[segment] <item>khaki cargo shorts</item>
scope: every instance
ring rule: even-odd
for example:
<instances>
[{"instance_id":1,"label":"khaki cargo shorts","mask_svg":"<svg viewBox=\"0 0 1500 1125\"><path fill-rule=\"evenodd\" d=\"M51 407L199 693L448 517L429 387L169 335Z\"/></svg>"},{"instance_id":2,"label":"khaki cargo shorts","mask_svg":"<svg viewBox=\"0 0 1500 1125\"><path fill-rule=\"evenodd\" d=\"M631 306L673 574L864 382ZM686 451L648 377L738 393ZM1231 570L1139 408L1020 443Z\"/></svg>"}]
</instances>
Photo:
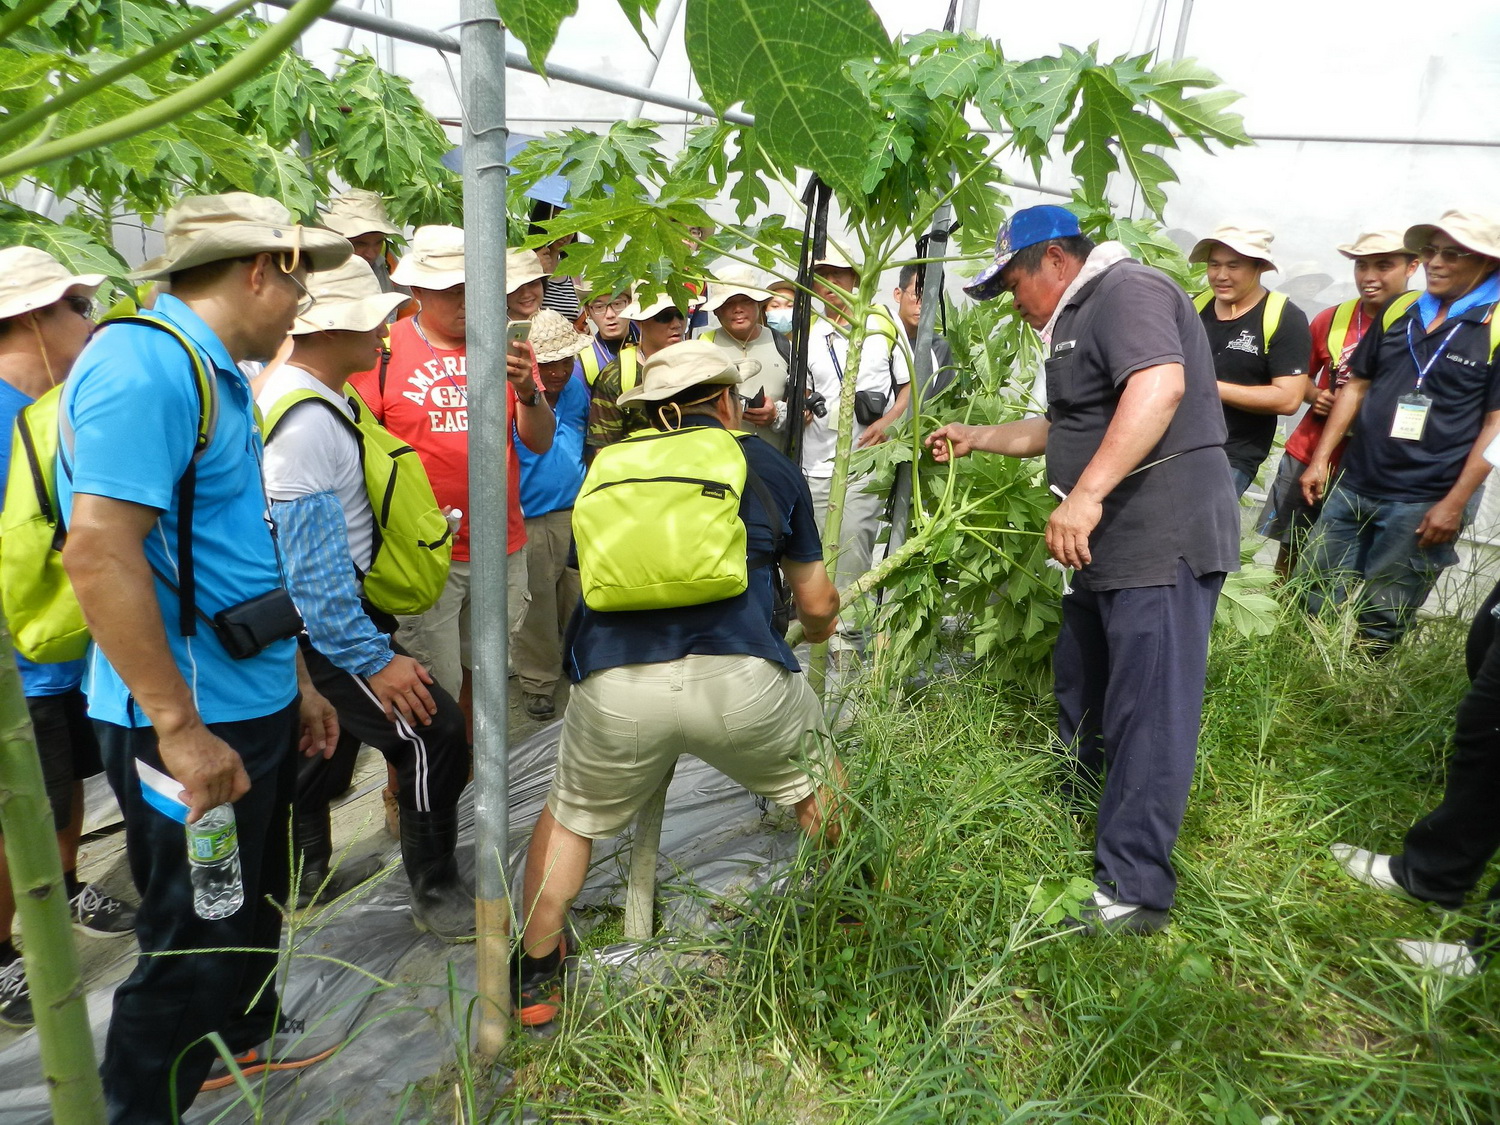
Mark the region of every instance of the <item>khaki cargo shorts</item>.
<instances>
[{"instance_id":1,"label":"khaki cargo shorts","mask_svg":"<svg viewBox=\"0 0 1500 1125\"><path fill-rule=\"evenodd\" d=\"M594 673L571 690L563 722L557 769L547 804L555 819L568 830L587 838L611 837L625 828L680 755L692 754L759 796L792 807L830 778L834 756L819 705L805 678L765 659L742 655L691 655L674 661L624 666Z\"/></svg>"}]
</instances>

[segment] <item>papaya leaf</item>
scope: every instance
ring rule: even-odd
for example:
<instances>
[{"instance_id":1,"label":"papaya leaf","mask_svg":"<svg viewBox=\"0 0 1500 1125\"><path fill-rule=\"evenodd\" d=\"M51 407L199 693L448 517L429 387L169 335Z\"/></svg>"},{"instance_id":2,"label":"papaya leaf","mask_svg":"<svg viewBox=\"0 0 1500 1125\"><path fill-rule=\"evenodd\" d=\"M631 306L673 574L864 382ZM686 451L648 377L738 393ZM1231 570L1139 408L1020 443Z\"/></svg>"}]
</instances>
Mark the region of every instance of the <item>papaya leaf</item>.
<instances>
[{"instance_id":1,"label":"papaya leaf","mask_svg":"<svg viewBox=\"0 0 1500 1125\"><path fill-rule=\"evenodd\" d=\"M1175 147L1175 141L1164 125L1137 109L1134 101L1124 92L1105 68L1091 67L1081 76L1081 104L1064 137L1065 150L1076 151L1072 165L1087 198L1104 200L1109 175L1119 169L1121 159L1141 188L1145 200L1154 213L1160 216L1166 200L1160 184L1177 179L1174 172L1149 146Z\"/></svg>"},{"instance_id":2,"label":"papaya leaf","mask_svg":"<svg viewBox=\"0 0 1500 1125\"><path fill-rule=\"evenodd\" d=\"M891 42L867 0L805 0L794 7L781 0L688 0L684 31L687 52L705 99L721 114L738 102L755 117L761 145L773 166L786 175L799 166L817 172L846 202L862 196L861 186L871 138L881 121L845 69L850 60L890 54Z\"/></svg>"},{"instance_id":3,"label":"papaya leaf","mask_svg":"<svg viewBox=\"0 0 1500 1125\"><path fill-rule=\"evenodd\" d=\"M521 41L526 49L529 60L539 73L545 74L545 64L562 22L577 12L577 0L496 0L497 10L508 31Z\"/></svg>"},{"instance_id":4,"label":"papaya leaf","mask_svg":"<svg viewBox=\"0 0 1500 1125\"><path fill-rule=\"evenodd\" d=\"M113 249L82 229L53 222L33 213L0 200L0 246L27 245L43 250L59 260L71 274L98 273L123 283L128 267Z\"/></svg>"}]
</instances>

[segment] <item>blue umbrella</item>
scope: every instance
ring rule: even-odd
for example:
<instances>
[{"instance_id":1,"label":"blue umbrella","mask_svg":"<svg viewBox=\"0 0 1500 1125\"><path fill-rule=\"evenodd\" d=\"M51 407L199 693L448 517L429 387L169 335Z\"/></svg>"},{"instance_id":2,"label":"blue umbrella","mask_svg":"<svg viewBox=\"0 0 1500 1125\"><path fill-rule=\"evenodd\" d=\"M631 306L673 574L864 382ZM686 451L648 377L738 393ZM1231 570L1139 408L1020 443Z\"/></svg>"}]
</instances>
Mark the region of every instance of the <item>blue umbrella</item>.
<instances>
[{"instance_id":1,"label":"blue umbrella","mask_svg":"<svg viewBox=\"0 0 1500 1125\"><path fill-rule=\"evenodd\" d=\"M566 177L559 174L552 174L543 178L529 188L524 194L528 198L560 207L567 207L570 182ZM534 135L511 133L507 142L506 157L508 162L514 161L518 154L532 141L539 139ZM445 154L441 161L443 165L458 174L462 174L462 146L457 146Z\"/></svg>"}]
</instances>

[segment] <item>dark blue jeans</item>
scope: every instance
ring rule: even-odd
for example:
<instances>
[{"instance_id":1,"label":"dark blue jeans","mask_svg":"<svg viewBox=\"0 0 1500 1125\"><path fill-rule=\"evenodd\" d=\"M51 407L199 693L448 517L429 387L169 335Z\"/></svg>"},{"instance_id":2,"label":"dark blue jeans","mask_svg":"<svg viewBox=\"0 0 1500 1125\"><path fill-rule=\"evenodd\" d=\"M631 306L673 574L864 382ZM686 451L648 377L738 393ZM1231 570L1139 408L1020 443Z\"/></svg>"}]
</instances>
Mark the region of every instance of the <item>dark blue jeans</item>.
<instances>
[{"instance_id":1,"label":"dark blue jeans","mask_svg":"<svg viewBox=\"0 0 1500 1125\"><path fill-rule=\"evenodd\" d=\"M1306 609L1315 616L1327 606L1343 604L1354 584L1363 581L1358 614L1360 632L1373 640L1392 646L1404 635L1443 570L1458 560L1455 541L1424 548L1418 546L1417 527L1435 501L1407 502L1375 499L1352 491L1339 481L1328 494L1297 569L1298 576L1307 578ZM1462 527L1471 523L1482 495L1477 490L1464 509Z\"/></svg>"},{"instance_id":2,"label":"dark blue jeans","mask_svg":"<svg viewBox=\"0 0 1500 1125\"><path fill-rule=\"evenodd\" d=\"M96 722L105 770L124 815L127 855L134 884L142 899L135 928L142 954L132 974L116 989L101 1072L111 1125L171 1125L173 1087L179 1115L193 1102L216 1054L203 1037L218 1030L232 1051L239 1054L271 1037L277 1006L276 990L268 984L275 971L282 916L271 901L286 903L289 880L289 816L295 780L298 709L295 705L260 719L210 725L212 731L242 755L251 773L251 790L234 805L244 886L244 904L234 915L213 922L195 914L183 826L146 805L134 765L136 757L161 770L155 731Z\"/></svg>"},{"instance_id":3,"label":"dark blue jeans","mask_svg":"<svg viewBox=\"0 0 1500 1125\"><path fill-rule=\"evenodd\" d=\"M1061 742L1072 751L1073 790L1099 793L1094 881L1119 900L1165 911L1173 904L1177 879L1169 859L1185 812L1195 765L1204 692L1209 635L1224 574L1197 576L1179 559L1177 584L1098 592L1077 588L1063 598L1063 621L1054 653L1054 682Z\"/></svg>"}]
</instances>

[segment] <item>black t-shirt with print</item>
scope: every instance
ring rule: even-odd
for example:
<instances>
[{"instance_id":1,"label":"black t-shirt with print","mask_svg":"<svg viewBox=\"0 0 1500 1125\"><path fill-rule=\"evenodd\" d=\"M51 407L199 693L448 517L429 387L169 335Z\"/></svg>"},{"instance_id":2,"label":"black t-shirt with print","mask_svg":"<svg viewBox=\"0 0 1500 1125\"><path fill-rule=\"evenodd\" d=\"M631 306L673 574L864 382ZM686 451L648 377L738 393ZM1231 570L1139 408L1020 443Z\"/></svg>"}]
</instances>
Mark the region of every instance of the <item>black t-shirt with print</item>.
<instances>
[{"instance_id":1,"label":"black t-shirt with print","mask_svg":"<svg viewBox=\"0 0 1500 1125\"><path fill-rule=\"evenodd\" d=\"M1212 300L1200 315L1211 347L1218 381L1248 386L1267 386L1273 378L1307 373L1310 361L1311 336L1306 315L1289 300L1285 305L1268 350L1263 337L1264 310L1269 293L1253 307L1232 320L1220 321L1215 314ZM1232 467L1253 473L1267 456L1275 437L1279 415L1252 413L1225 404L1223 408L1228 435L1224 448Z\"/></svg>"}]
</instances>

